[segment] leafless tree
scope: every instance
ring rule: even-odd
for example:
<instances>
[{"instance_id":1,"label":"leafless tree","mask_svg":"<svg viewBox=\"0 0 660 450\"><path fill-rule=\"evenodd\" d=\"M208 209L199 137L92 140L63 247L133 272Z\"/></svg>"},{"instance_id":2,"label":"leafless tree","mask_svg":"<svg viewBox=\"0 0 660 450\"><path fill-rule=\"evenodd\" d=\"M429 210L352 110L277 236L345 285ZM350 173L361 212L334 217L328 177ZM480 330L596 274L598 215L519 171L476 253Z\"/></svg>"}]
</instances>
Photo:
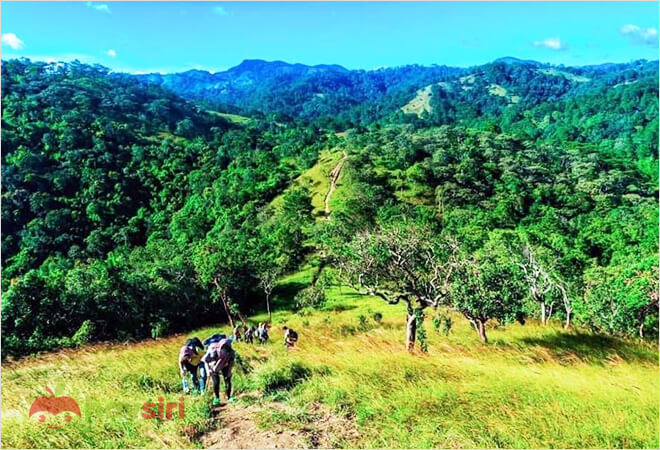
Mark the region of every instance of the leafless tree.
<instances>
[{"instance_id":1,"label":"leafless tree","mask_svg":"<svg viewBox=\"0 0 660 450\"><path fill-rule=\"evenodd\" d=\"M266 301L266 305L269 319L271 322L272 316L270 305L270 301L271 295L276 285L276 280L280 275L282 271L279 266L274 265L267 268L265 268L257 272L256 276L259 281L259 285L264 292Z\"/></svg>"},{"instance_id":2,"label":"leafless tree","mask_svg":"<svg viewBox=\"0 0 660 450\"><path fill-rule=\"evenodd\" d=\"M518 264L524 275L529 288L531 298L540 305L542 322L545 326L551 318L557 297L561 300L566 315L565 328L570 326L572 314L572 303L570 299L566 285L560 278L550 263L544 261L539 255L540 251L534 248L528 243L524 243L522 249Z\"/></svg>"}]
</instances>

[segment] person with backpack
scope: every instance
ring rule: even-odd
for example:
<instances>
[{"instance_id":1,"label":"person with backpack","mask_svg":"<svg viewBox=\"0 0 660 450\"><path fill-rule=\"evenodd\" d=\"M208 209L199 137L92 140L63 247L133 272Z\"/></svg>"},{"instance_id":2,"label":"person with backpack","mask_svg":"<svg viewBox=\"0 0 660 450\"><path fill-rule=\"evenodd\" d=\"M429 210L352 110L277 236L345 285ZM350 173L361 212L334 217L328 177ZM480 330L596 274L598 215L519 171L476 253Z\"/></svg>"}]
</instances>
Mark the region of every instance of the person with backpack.
<instances>
[{"instance_id":1,"label":"person with backpack","mask_svg":"<svg viewBox=\"0 0 660 450\"><path fill-rule=\"evenodd\" d=\"M220 404L219 392L220 386L220 374L222 374L225 385L225 393L229 402L233 402L231 395L231 387L232 370L235 360L235 353L231 345L232 340L225 338L210 344L205 355L201 358L205 366L206 373L211 375L213 382L214 396L213 405L216 406Z\"/></svg>"},{"instance_id":2,"label":"person with backpack","mask_svg":"<svg viewBox=\"0 0 660 450\"><path fill-rule=\"evenodd\" d=\"M286 326L283 327L284 333L284 344L287 349L293 347L296 343L298 339L298 335L293 329L289 328Z\"/></svg>"},{"instance_id":3,"label":"person with backpack","mask_svg":"<svg viewBox=\"0 0 660 450\"><path fill-rule=\"evenodd\" d=\"M180 350L179 357L179 367L182 380L183 389L186 394L190 392L190 388L187 375L191 374L193 386L193 392L197 392L198 388L200 393L204 391L204 387L206 383L206 372L202 367L201 376L201 381L198 385L198 378L197 371L204 353L204 344L195 336L194 338L188 339Z\"/></svg>"},{"instance_id":4,"label":"person with backpack","mask_svg":"<svg viewBox=\"0 0 660 450\"><path fill-rule=\"evenodd\" d=\"M246 328L244 335L244 339L246 343L248 343L252 344L254 340L256 333L256 328L253 326Z\"/></svg>"},{"instance_id":5,"label":"person with backpack","mask_svg":"<svg viewBox=\"0 0 660 450\"><path fill-rule=\"evenodd\" d=\"M268 341L269 337L268 332L268 325L265 323L261 323L260 322L258 330L257 328L257 333L260 344L264 344Z\"/></svg>"},{"instance_id":6,"label":"person with backpack","mask_svg":"<svg viewBox=\"0 0 660 450\"><path fill-rule=\"evenodd\" d=\"M241 331L241 326L237 325L233 328L233 334L232 339L235 341L239 342L242 340Z\"/></svg>"}]
</instances>

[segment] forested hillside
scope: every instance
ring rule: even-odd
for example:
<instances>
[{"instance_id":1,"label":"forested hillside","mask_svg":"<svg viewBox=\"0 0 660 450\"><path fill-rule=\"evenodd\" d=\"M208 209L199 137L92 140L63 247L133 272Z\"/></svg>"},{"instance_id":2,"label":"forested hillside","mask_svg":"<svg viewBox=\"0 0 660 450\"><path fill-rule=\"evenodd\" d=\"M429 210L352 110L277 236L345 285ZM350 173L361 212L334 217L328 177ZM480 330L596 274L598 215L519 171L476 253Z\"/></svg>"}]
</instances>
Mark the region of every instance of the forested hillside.
<instances>
[{"instance_id":1,"label":"forested hillside","mask_svg":"<svg viewBox=\"0 0 660 450\"><path fill-rule=\"evenodd\" d=\"M50 64L20 60L2 61L2 356L108 339L156 337L222 320L234 320L264 308L264 293L274 280L308 263L316 267L312 283L296 295L295 308L321 307L328 276L408 308L410 341L425 345L424 317L439 325L447 308L461 313L485 341L487 324L559 317L565 324L614 335L656 337L658 332L658 62L580 67L558 67L506 58L470 69L411 66L371 71L350 71L338 66L309 66L249 61L225 72L134 76L76 63ZM321 156L346 152L341 184L328 215L315 211Z\"/></svg>"}]
</instances>

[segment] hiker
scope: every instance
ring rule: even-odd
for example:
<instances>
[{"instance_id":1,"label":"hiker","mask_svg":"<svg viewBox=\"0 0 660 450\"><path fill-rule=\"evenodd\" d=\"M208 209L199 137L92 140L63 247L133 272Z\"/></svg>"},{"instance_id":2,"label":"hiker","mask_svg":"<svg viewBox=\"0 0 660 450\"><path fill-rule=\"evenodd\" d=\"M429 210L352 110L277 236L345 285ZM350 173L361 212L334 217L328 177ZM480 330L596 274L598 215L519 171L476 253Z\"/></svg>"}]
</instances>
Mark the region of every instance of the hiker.
<instances>
[{"instance_id":1,"label":"hiker","mask_svg":"<svg viewBox=\"0 0 660 450\"><path fill-rule=\"evenodd\" d=\"M296 332L292 329L291 329L286 326L283 327L284 333L284 344L287 349L293 347L297 341L298 340L298 336Z\"/></svg>"},{"instance_id":2,"label":"hiker","mask_svg":"<svg viewBox=\"0 0 660 450\"><path fill-rule=\"evenodd\" d=\"M187 373L191 374L193 385L193 393L198 391L203 394L206 381L206 371L202 366L201 373L201 380L198 384L198 379L197 370L201 363L202 356L204 355L204 346L198 338L194 337L186 341L179 354L179 367L182 380L183 389L186 394L190 392L190 388L188 384Z\"/></svg>"},{"instance_id":3,"label":"hiker","mask_svg":"<svg viewBox=\"0 0 660 450\"><path fill-rule=\"evenodd\" d=\"M257 334L260 344L264 344L268 341L269 337L268 332L268 325L265 323L260 323L258 328L257 330Z\"/></svg>"},{"instance_id":4,"label":"hiker","mask_svg":"<svg viewBox=\"0 0 660 450\"><path fill-rule=\"evenodd\" d=\"M240 342L241 340L241 327L238 325L236 325L233 330L233 340Z\"/></svg>"},{"instance_id":5,"label":"hiker","mask_svg":"<svg viewBox=\"0 0 660 450\"><path fill-rule=\"evenodd\" d=\"M225 393L229 402L233 402L231 395L231 384L232 370L235 359L235 353L231 345L232 340L226 338L219 341L211 343L207 350L206 354L202 358L207 373L211 375L213 382L214 395L213 406L220 405L219 393L220 383L220 373L222 373L225 385Z\"/></svg>"},{"instance_id":6,"label":"hiker","mask_svg":"<svg viewBox=\"0 0 660 450\"><path fill-rule=\"evenodd\" d=\"M253 343L256 331L256 328L253 326L246 329L244 335L244 341L251 344Z\"/></svg>"}]
</instances>

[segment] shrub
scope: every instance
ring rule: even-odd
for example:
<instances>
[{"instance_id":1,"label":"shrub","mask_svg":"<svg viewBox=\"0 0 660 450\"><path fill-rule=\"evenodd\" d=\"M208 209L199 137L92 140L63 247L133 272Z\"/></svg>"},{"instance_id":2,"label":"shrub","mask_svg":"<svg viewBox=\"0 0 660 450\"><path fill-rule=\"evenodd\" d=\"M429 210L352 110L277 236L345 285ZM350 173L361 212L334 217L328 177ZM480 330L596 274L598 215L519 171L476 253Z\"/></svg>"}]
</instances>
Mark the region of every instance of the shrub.
<instances>
[{"instance_id":1,"label":"shrub","mask_svg":"<svg viewBox=\"0 0 660 450\"><path fill-rule=\"evenodd\" d=\"M382 313L378 312L377 312L373 314L373 319L377 324L381 324L383 317Z\"/></svg>"},{"instance_id":2,"label":"shrub","mask_svg":"<svg viewBox=\"0 0 660 450\"><path fill-rule=\"evenodd\" d=\"M315 286L310 286L298 292L294 298L297 309L301 309L305 307L318 308L322 307L326 301L326 297L324 289L321 287L314 285Z\"/></svg>"},{"instance_id":3,"label":"shrub","mask_svg":"<svg viewBox=\"0 0 660 450\"><path fill-rule=\"evenodd\" d=\"M151 330L151 335L153 339L157 339L164 336L167 331L169 325L167 320L165 319L159 319L153 326Z\"/></svg>"},{"instance_id":4,"label":"shrub","mask_svg":"<svg viewBox=\"0 0 660 450\"><path fill-rule=\"evenodd\" d=\"M74 345L78 347L88 344L91 342L94 336L94 332L95 328L93 323L89 320L85 320L79 328L72 337L71 340Z\"/></svg>"},{"instance_id":5,"label":"shrub","mask_svg":"<svg viewBox=\"0 0 660 450\"><path fill-rule=\"evenodd\" d=\"M417 326L416 330L417 334L417 339L419 343L421 349L424 353L428 352L428 347L427 336L426 331L424 325L424 317L423 313L419 310L415 310L416 322Z\"/></svg>"},{"instance_id":6,"label":"shrub","mask_svg":"<svg viewBox=\"0 0 660 450\"><path fill-rule=\"evenodd\" d=\"M450 333L453 323L451 317L443 314L439 314L434 317L432 321L433 323L434 330L438 333L442 332L446 337Z\"/></svg>"}]
</instances>

